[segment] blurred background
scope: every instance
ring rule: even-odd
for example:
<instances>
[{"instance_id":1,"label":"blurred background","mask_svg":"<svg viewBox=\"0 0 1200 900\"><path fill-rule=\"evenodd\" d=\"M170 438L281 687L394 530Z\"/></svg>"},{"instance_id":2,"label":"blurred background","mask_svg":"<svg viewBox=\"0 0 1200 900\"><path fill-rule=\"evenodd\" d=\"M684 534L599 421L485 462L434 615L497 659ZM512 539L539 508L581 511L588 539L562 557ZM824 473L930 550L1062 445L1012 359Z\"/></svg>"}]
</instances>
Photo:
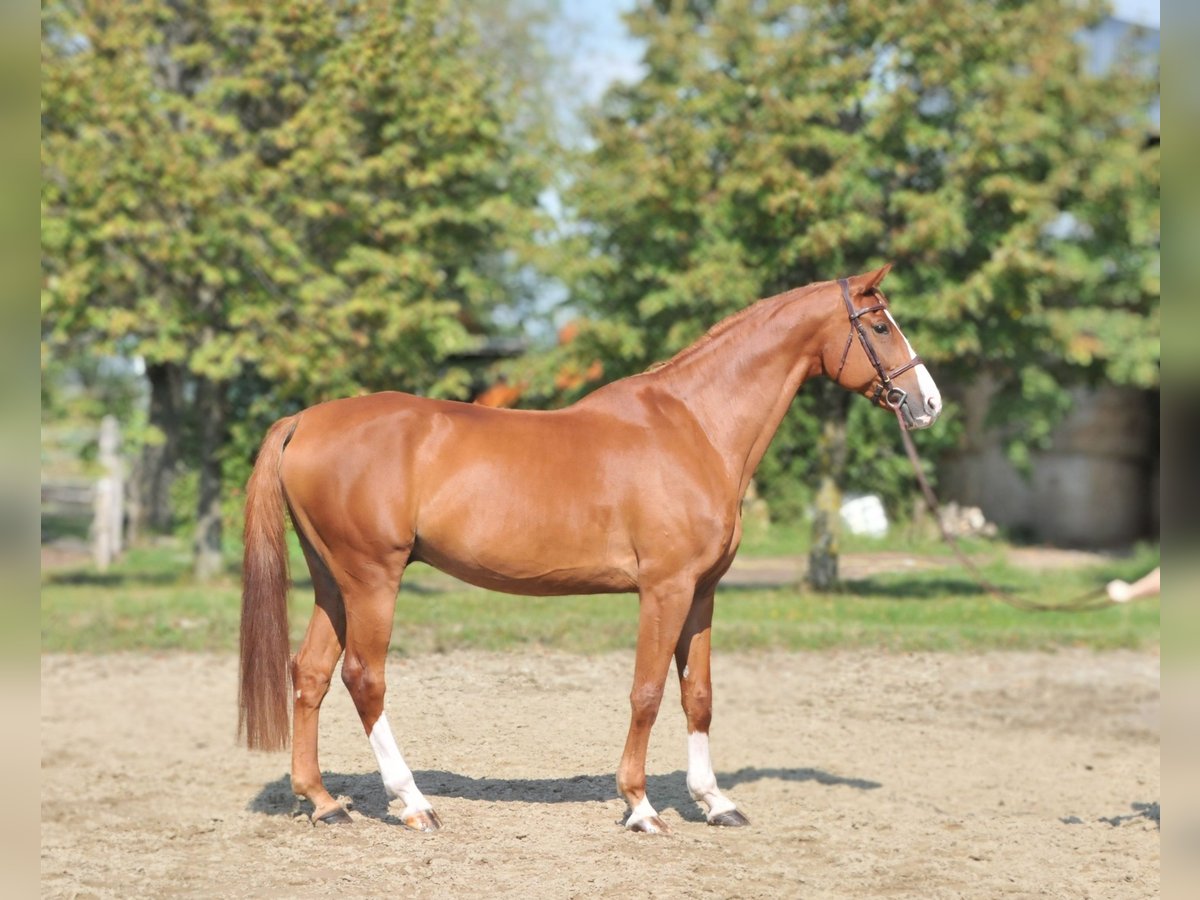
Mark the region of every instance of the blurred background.
<instances>
[{"instance_id":1,"label":"blurred background","mask_svg":"<svg viewBox=\"0 0 1200 900\"><path fill-rule=\"evenodd\" d=\"M196 577L220 577L238 557L241 492L261 436L273 419L327 399L384 389L529 409L556 407L676 352L725 315L774 292L895 262L886 286L896 315L950 402L937 427L917 437L942 498L958 502L963 533L1067 547L1117 549L1157 538L1159 517L1159 6L1141 2L775 2L764 0L558 3L554 0L254 3L138 1L119 4L44 3L41 28L42 559L112 562L128 548L169 540L185 545ZM850 504L871 497L871 534L927 531L892 418L822 383L801 392L759 471L748 517L765 529L781 526L806 553L817 493L832 486Z\"/></svg>"}]
</instances>

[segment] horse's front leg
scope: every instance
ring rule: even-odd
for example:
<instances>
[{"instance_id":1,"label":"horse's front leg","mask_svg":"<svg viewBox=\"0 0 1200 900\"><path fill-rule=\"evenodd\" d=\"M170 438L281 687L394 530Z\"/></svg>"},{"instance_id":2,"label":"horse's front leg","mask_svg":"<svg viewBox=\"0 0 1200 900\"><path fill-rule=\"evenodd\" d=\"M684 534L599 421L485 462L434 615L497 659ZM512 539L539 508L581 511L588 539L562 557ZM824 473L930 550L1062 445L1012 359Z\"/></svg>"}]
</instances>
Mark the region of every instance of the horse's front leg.
<instances>
[{"instance_id":1,"label":"horse's front leg","mask_svg":"<svg viewBox=\"0 0 1200 900\"><path fill-rule=\"evenodd\" d=\"M626 743L617 774L617 789L631 807L625 828L644 833L666 834L670 831L647 798L645 790L646 779L645 766L649 736L660 706L673 648L677 644L690 604L695 582L677 580L644 582L640 592L640 608L634 679L631 694L631 720Z\"/></svg>"},{"instance_id":2,"label":"horse's front leg","mask_svg":"<svg viewBox=\"0 0 1200 900\"><path fill-rule=\"evenodd\" d=\"M711 826L742 826L750 824L748 820L718 788L709 750L709 730L712 716L711 661L711 628L714 599L713 590L697 593L675 650L676 666L680 681L681 699L687 721L688 739L687 785L692 798L707 806L706 819Z\"/></svg>"}]
</instances>

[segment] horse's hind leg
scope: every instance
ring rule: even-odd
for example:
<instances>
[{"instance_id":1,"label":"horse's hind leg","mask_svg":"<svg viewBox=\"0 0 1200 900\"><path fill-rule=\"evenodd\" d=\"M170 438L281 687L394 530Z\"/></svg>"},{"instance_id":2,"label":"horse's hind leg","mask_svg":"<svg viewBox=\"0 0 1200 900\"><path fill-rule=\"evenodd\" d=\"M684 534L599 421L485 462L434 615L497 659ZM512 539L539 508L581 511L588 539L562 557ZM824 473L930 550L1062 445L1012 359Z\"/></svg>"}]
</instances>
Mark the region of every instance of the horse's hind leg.
<instances>
[{"instance_id":1,"label":"horse's hind leg","mask_svg":"<svg viewBox=\"0 0 1200 900\"><path fill-rule=\"evenodd\" d=\"M334 824L350 823L350 817L324 787L318 761L318 722L320 706L328 690L333 670L342 651L345 640L345 615L340 592L326 567L302 534L301 542L314 584L315 608L304 639L292 662L292 678L294 693L292 765L291 781L294 793L309 799L314 805L313 820Z\"/></svg>"},{"instance_id":2,"label":"horse's hind leg","mask_svg":"<svg viewBox=\"0 0 1200 900\"><path fill-rule=\"evenodd\" d=\"M712 714L711 670L711 627L714 597L711 590L696 595L675 651L676 665L680 681L681 699L687 721L688 739L687 787L693 799L703 802L707 808L707 820L710 825L740 826L749 824L748 820L718 788L711 760L708 735Z\"/></svg>"},{"instance_id":3,"label":"horse's hind leg","mask_svg":"<svg viewBox=\"0 0 1200 900\"><path fill-rule=\"evenodd\" d=\"M389 800L399 799L404 805L399 817L407 828L422 831L437 831L441 826L440 820L415 783L414 778L400 751L384 711L386 657L391 635L397 590L405 559L401 559L394 578L372 585L341 582L347 610L346 650L342 668L342 678L353 699L375 755Z\"/></svg>"}]
</instances>

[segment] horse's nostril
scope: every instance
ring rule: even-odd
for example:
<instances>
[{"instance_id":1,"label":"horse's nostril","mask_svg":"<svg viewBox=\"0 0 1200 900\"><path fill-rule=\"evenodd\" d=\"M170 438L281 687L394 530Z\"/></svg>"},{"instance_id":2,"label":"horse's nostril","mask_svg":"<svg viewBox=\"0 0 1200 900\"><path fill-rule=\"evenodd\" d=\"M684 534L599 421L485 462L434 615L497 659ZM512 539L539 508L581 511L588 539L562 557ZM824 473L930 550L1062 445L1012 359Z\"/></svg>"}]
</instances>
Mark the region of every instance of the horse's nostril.
<instances>
[{"instance_id":1,"label":"horse's nostril","mask_svg":"<svg viewBox=\"0 0 1200 900\"><path fill-rule=\"evenodd\" d=\"M941 403L939 398L935 396L931 396L926 399L926 407L929 413L933 415L937 415L941 408Z\"/></svg>"}]
</instances>

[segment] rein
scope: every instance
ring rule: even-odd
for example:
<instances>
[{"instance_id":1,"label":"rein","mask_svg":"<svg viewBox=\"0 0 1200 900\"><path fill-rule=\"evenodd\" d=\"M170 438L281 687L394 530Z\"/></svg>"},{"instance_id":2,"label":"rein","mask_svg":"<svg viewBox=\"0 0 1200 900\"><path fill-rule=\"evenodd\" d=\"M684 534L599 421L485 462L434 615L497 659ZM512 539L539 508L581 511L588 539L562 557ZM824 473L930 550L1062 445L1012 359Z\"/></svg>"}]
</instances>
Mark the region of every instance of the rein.
<instances>
[{"instance_id":1,"label":"rein","mask_svg":"<svg viewBox=\"0 0 1200 900\"><path fill-rule=\"evenodd\" d=\"M1000 601L1021 610L1037 612L1080 612L1097 610L1118 604L1108 597L1103 587L1083 593L1062 604L1047 604L1016 596L998 587L988 579L974 562L961 548L942 520L939 501L922 470L920 461L907 424L899 407L889 403L898 420L906 453L912 465L924 499L937 524L942 537L951 548L961 563L987 592Z\"/></svg>"}]
</instances>

